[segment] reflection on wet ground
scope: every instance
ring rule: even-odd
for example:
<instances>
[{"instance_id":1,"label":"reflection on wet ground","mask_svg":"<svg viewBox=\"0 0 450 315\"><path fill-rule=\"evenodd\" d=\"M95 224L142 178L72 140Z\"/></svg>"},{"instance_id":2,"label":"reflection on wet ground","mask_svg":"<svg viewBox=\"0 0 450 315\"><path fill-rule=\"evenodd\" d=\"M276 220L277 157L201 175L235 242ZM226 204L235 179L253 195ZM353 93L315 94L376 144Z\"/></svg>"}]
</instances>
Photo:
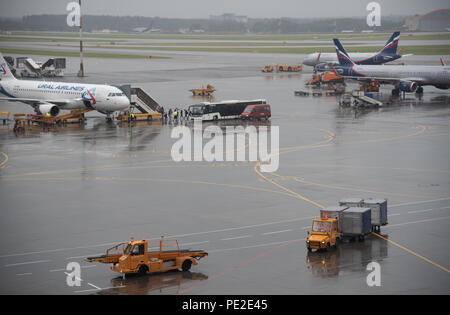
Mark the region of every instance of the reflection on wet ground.
<instances>
[{"instance_id":1,"label":"reflection on wet ground","mask_svg":"<svg viewBox=\"0 0 450 315\"><path fill-rule=\"evenodd\" d=\"M309 252L307 253L306 262L308 267L314 276L325 278L332 277L337 277L344 273L359 273L365 276L367 266L371 261L381 262L384 258L388 256L388 246L386 242L374 236L370 236L363 242L341 242L336 249L332 249L329 251L321 251Z\"/></svg>"},{"instance_id":2,"label":"reflection on wet ground","mask_svg":"<svg viewBox=\"0 0 450 315\"><path fill-rule=\"evenodd\" d=\"M189 286L199 281L208 279L208 276L198 272L182 271L172 271L164 273L147 275L128 275L125 279L122 277L113 278L111 281L111 289L103 290L97 294L104 295L129 294L136 294L140 295L145 294L177 294L184 287Z\"/></svg>"}]
</instances>

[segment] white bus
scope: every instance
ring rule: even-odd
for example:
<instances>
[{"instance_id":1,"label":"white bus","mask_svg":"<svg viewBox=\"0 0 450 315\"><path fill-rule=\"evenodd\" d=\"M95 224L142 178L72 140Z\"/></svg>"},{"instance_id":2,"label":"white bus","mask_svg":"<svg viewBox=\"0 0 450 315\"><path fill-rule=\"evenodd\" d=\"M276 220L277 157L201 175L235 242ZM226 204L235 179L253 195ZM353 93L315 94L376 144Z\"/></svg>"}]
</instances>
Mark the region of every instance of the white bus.
<instances>
[{"instance_id":1,"label":"white bus","mask_svg":"<svg viewBox=\"0 0 450 315\"><path fill-rule=\"evenodd\" d=\"M208 102L204 102L199 104L189 106L189 110L191 114L191 119L196 119L205 121L210 120L217 121L215 120L232 119L239 119L241 114L249 104L250 105L267 104L266 100L262 99L255 100L231 100L219 102L212 103Z\"/></svg>"}]
</instances>

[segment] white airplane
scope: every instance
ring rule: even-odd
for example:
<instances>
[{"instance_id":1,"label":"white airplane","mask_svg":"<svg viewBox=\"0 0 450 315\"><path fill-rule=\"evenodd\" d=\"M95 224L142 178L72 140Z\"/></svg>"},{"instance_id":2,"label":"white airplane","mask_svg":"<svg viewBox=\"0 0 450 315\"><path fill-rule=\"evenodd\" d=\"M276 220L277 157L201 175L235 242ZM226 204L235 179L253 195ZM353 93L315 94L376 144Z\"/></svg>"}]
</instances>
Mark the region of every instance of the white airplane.
<instances>
[{"instance_id":1,"label":"white airplane","mask_svg":"<svg viewBox=\"0 0 450 315\"><path fill-rule=\"evenodd\" d=\"M22 102L31 105L37 114L44 115L48 113L52 116L57 116L61 110L81 109L90 108L107 115L108 120L113 112L126 110L130 107L130 102L128 98L121 90L116 87L105 85L74 83L19 80L14 77L8 65L0 52L0 93L7 97L0 97L0 100Z\"/></svg>"},{"instance_id":2,"label":"white airplane","mask_svg":"<svg viewBox=\"0 0 450 315\"><path fill-rule=\"evenodd\" d=\"M394 32L390 38L386 43L382 50L376 53L350 53L349 55L356 64L369 65L373 65L382 64L396 60L402 57L402 55L397 54L398 40L399 42L400 32ZM302 64L315 67L316 70L321 71L326 71L331 70L330 64L333 65L339 65L338 59L335 53L316 53L318 52L307 55ZM411 55L403 55L403 57L409 56Z\"/></svg>"}]
</instances>

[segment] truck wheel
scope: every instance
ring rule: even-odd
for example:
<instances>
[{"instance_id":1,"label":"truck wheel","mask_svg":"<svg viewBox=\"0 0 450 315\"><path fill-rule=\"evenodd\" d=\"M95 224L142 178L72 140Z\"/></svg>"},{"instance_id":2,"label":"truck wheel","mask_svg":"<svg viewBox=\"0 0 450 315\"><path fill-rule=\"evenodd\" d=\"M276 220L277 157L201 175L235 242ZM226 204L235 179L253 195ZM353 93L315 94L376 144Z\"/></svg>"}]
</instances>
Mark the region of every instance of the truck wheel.
<instances>
[{"instance_id":1,"label":"truck wheel","mask_svg":"<svg viewBox=\"0 0 450 315\"><path fill-rule=\"evenodd\" d=\"M192 263L190 260L185 260L182 265L182 270L185 271L186 271L190 270Z\"/></svg>"},{"instance_id":2,"label":"truck wheel","mask_svg":"<svg viewBox=\"0 0 450 315\"><path fill-rule=\"evenodd\" d=\"M312 249L309 247L307 248L309 252L312 252Z\"/></svg>"},{"instance_id":3,"label":"truck wheel","mask_svg":"<svg viewBox=\"0 0 450 315\"><path fill-rule=\"evenodd\" d=\"M144 265L141 265L139 268L139 274L143 275L147 273L148 271L148 267Z\"/></svg>"}]
</instances>

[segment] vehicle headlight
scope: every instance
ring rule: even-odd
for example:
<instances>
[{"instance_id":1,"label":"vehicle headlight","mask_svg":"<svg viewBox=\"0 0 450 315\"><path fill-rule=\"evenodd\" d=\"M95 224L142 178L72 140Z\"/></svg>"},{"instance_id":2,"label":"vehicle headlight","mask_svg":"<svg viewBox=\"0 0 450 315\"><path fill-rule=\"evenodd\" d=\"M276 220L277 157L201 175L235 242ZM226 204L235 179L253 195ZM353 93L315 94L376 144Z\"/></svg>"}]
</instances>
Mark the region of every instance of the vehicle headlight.
<instances>
[{"instance_id":1,"label":"vehicle headlight","mask_svg":"<svg viewBox=\"0 0 450 315\"><path fill-rule=\"evenodd\" d=\"M323 244L326 242L322 241L322 245Z\"/></svg>"}]
</instances>

